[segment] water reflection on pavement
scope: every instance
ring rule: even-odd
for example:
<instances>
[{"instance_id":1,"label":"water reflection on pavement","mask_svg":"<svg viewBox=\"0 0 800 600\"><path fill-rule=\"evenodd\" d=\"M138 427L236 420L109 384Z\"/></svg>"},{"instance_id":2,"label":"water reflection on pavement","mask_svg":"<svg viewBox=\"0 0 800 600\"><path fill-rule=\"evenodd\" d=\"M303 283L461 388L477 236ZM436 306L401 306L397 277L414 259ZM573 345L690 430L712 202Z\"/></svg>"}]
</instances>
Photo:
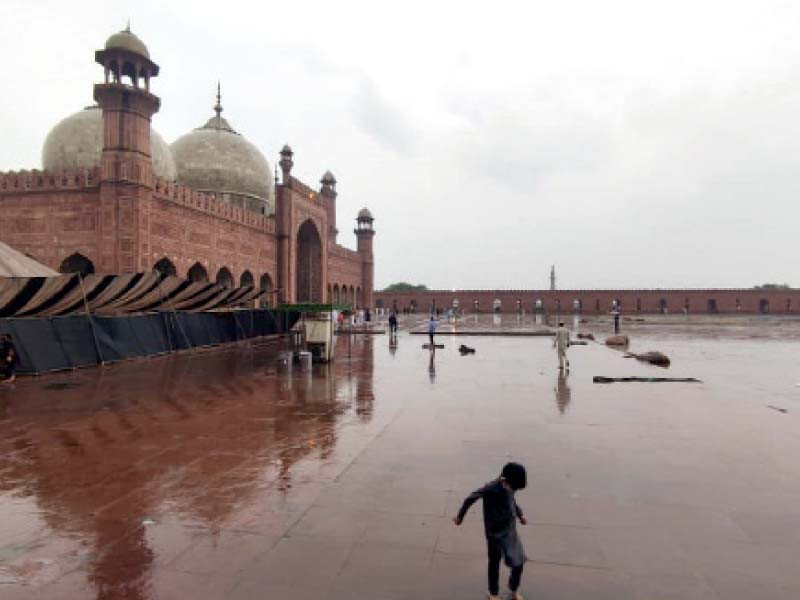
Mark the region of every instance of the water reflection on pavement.
<instances>
[{"instance_id":1,"label":"water reflection on pavement","mask_svg":"<svg viewBox=\"0 0 800 600\"><path fill-rule=\"evenodd\" d=\"M485 550L478 510L458 529L449 521L465 494L495 475L502 463L515 458L528 466L530 486L517 497L531 524L520 530L531 562L523 578L523 593L532 598L608 599L800 597L796 560L800 545L800 427L794 330L781 335L706 335L703 328L678 334L675 326L638 324L631 341L634 351L661 350L673 360L668 375L699 377L703 384L592 384L592 376L664 375L661 369L626 358L596 342L570 348L571 373L560 374L550 338L436 336L445 347L434 354L422 348L425 336L410 335L340 338L335 363L288 375L276 371L276 345L220 349L28 379L0 392L0 591L3 600L22 598L242 599L251 598L479 598L484 588ZM602 339L607 322L579 324ZM456 350L463 341L477 352L462 357ZM478 325L495 328L492 315Z\"/></svg>"}]
</instances>

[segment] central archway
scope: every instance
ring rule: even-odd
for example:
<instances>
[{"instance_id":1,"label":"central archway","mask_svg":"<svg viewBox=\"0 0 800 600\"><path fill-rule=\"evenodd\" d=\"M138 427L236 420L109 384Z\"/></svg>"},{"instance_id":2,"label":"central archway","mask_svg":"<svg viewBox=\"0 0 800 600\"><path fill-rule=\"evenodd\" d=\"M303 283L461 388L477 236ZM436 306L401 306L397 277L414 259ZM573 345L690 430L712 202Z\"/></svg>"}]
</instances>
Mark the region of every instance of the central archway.
<instances>
[{"instance_id":1,"label":"central archway","mask_svg":"<svg viewBox=\"0 0 800 600\"><path fill-rule=\"evenodd\" d=\"M312 220L306 220L299 229L297 237L296 268L296 302L322 302L322 247L320 235Z\"/></svg>"}]
</instances>

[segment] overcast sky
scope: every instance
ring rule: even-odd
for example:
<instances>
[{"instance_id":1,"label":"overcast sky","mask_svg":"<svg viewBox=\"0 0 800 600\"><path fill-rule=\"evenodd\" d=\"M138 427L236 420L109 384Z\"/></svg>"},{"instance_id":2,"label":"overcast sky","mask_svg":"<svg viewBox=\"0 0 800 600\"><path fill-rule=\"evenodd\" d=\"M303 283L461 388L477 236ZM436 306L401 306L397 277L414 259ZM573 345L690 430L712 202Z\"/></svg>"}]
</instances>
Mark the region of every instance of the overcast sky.
<instances>
[{"instance_id":1,"label":"overcast sky","mask_svg":"<svg viewBox=\"0 0 800 600\"><path fill-rule=\"evenodd\" d=\"M290 142L295 152L295 174L314 187L328 168L338 179L340 242L354 248L353 217L365 205L375 214L376 288L401 279L439 288L546 288L551 263L556 265L559 288L749 286L771 280L799 285L800 155L800 6L797 2L671 1L369 2L330 1L310 2L151 2L4 0L0 5L0 47L5 58L0 108L0 170L41 167L41 146L51 125L92 102L92 85L103 77L92 53L128 20L162 71L151 87L163 102L153 124L169 143L211 117L217 78L222 80L224 116L265 154L272 167L281 145Z\"/></svg>"}]
</instances>

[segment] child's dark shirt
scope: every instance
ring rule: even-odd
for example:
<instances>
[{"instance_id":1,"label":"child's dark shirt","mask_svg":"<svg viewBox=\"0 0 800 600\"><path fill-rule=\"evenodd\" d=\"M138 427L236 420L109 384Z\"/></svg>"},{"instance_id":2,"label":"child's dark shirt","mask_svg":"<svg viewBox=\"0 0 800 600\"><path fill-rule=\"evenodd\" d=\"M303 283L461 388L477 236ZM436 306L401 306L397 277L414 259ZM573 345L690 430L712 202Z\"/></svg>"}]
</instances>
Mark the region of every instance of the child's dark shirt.
<instances>
[{"instance_id":1,"label":"child's dark shirt","mask_svg":"<svg viewBox=\"0 0 800 600\"><path fill-rule=\"evenodd\" d=\"M512 567L522 564L525 560L524 550L516 532L516 519L522 517L522 511L515 501L514 494L501 480L497 479L488 483L468 496L465 500L458 514L459 521L463 519L470 507L479 499L483 499L483 510L485 534L489 543L497 545L502 551L507 564Z\"/></svg>"}]
</instances>

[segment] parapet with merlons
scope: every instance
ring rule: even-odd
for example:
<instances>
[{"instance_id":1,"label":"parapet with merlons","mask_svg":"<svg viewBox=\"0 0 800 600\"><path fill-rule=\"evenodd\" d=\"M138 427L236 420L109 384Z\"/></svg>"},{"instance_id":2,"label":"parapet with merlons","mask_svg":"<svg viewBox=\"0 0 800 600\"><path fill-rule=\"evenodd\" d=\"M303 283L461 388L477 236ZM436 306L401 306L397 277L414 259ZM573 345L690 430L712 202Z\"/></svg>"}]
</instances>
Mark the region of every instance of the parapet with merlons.
<instances>
[{"instance_id":1,"label":"parapet with merlons","mask_svg":"<svg viewBox=\"0 0 800 600\"><path fill-rule=\"evenodd\" d=\"M302 182L293 176L289 176L288 184L283 184L291 190L297 192L301 194L307 198L313 200L318 196L318 192Z\"/></svg>"},{"instance_id":2,"label":"parapet with merlons","mask_svg":"<svg viewBox=\"0 0 800 600\"><path fill-rule=\"evenodd\" d=\"M270 233L275 233L275 216L258 214L234 205L219 198L215 194L195 191L187 186L168 181L161 178L155 178L153 194L155 198L178 204L185 207L202 212L233 222Z\"/></svg>"},{"instance_id":3,"label":"parapet with merlons","mask_svg":"<svg viewBox=\"0 0 800 600\"><path fill-rule=\"evenodd\" d=\"M100 181L100 167L55 172L51 171L27 170L0 173L0 194L7 193L19 193L64 190L84 190L90 188L98 188Z\"/></svg>"}]
</instances>

